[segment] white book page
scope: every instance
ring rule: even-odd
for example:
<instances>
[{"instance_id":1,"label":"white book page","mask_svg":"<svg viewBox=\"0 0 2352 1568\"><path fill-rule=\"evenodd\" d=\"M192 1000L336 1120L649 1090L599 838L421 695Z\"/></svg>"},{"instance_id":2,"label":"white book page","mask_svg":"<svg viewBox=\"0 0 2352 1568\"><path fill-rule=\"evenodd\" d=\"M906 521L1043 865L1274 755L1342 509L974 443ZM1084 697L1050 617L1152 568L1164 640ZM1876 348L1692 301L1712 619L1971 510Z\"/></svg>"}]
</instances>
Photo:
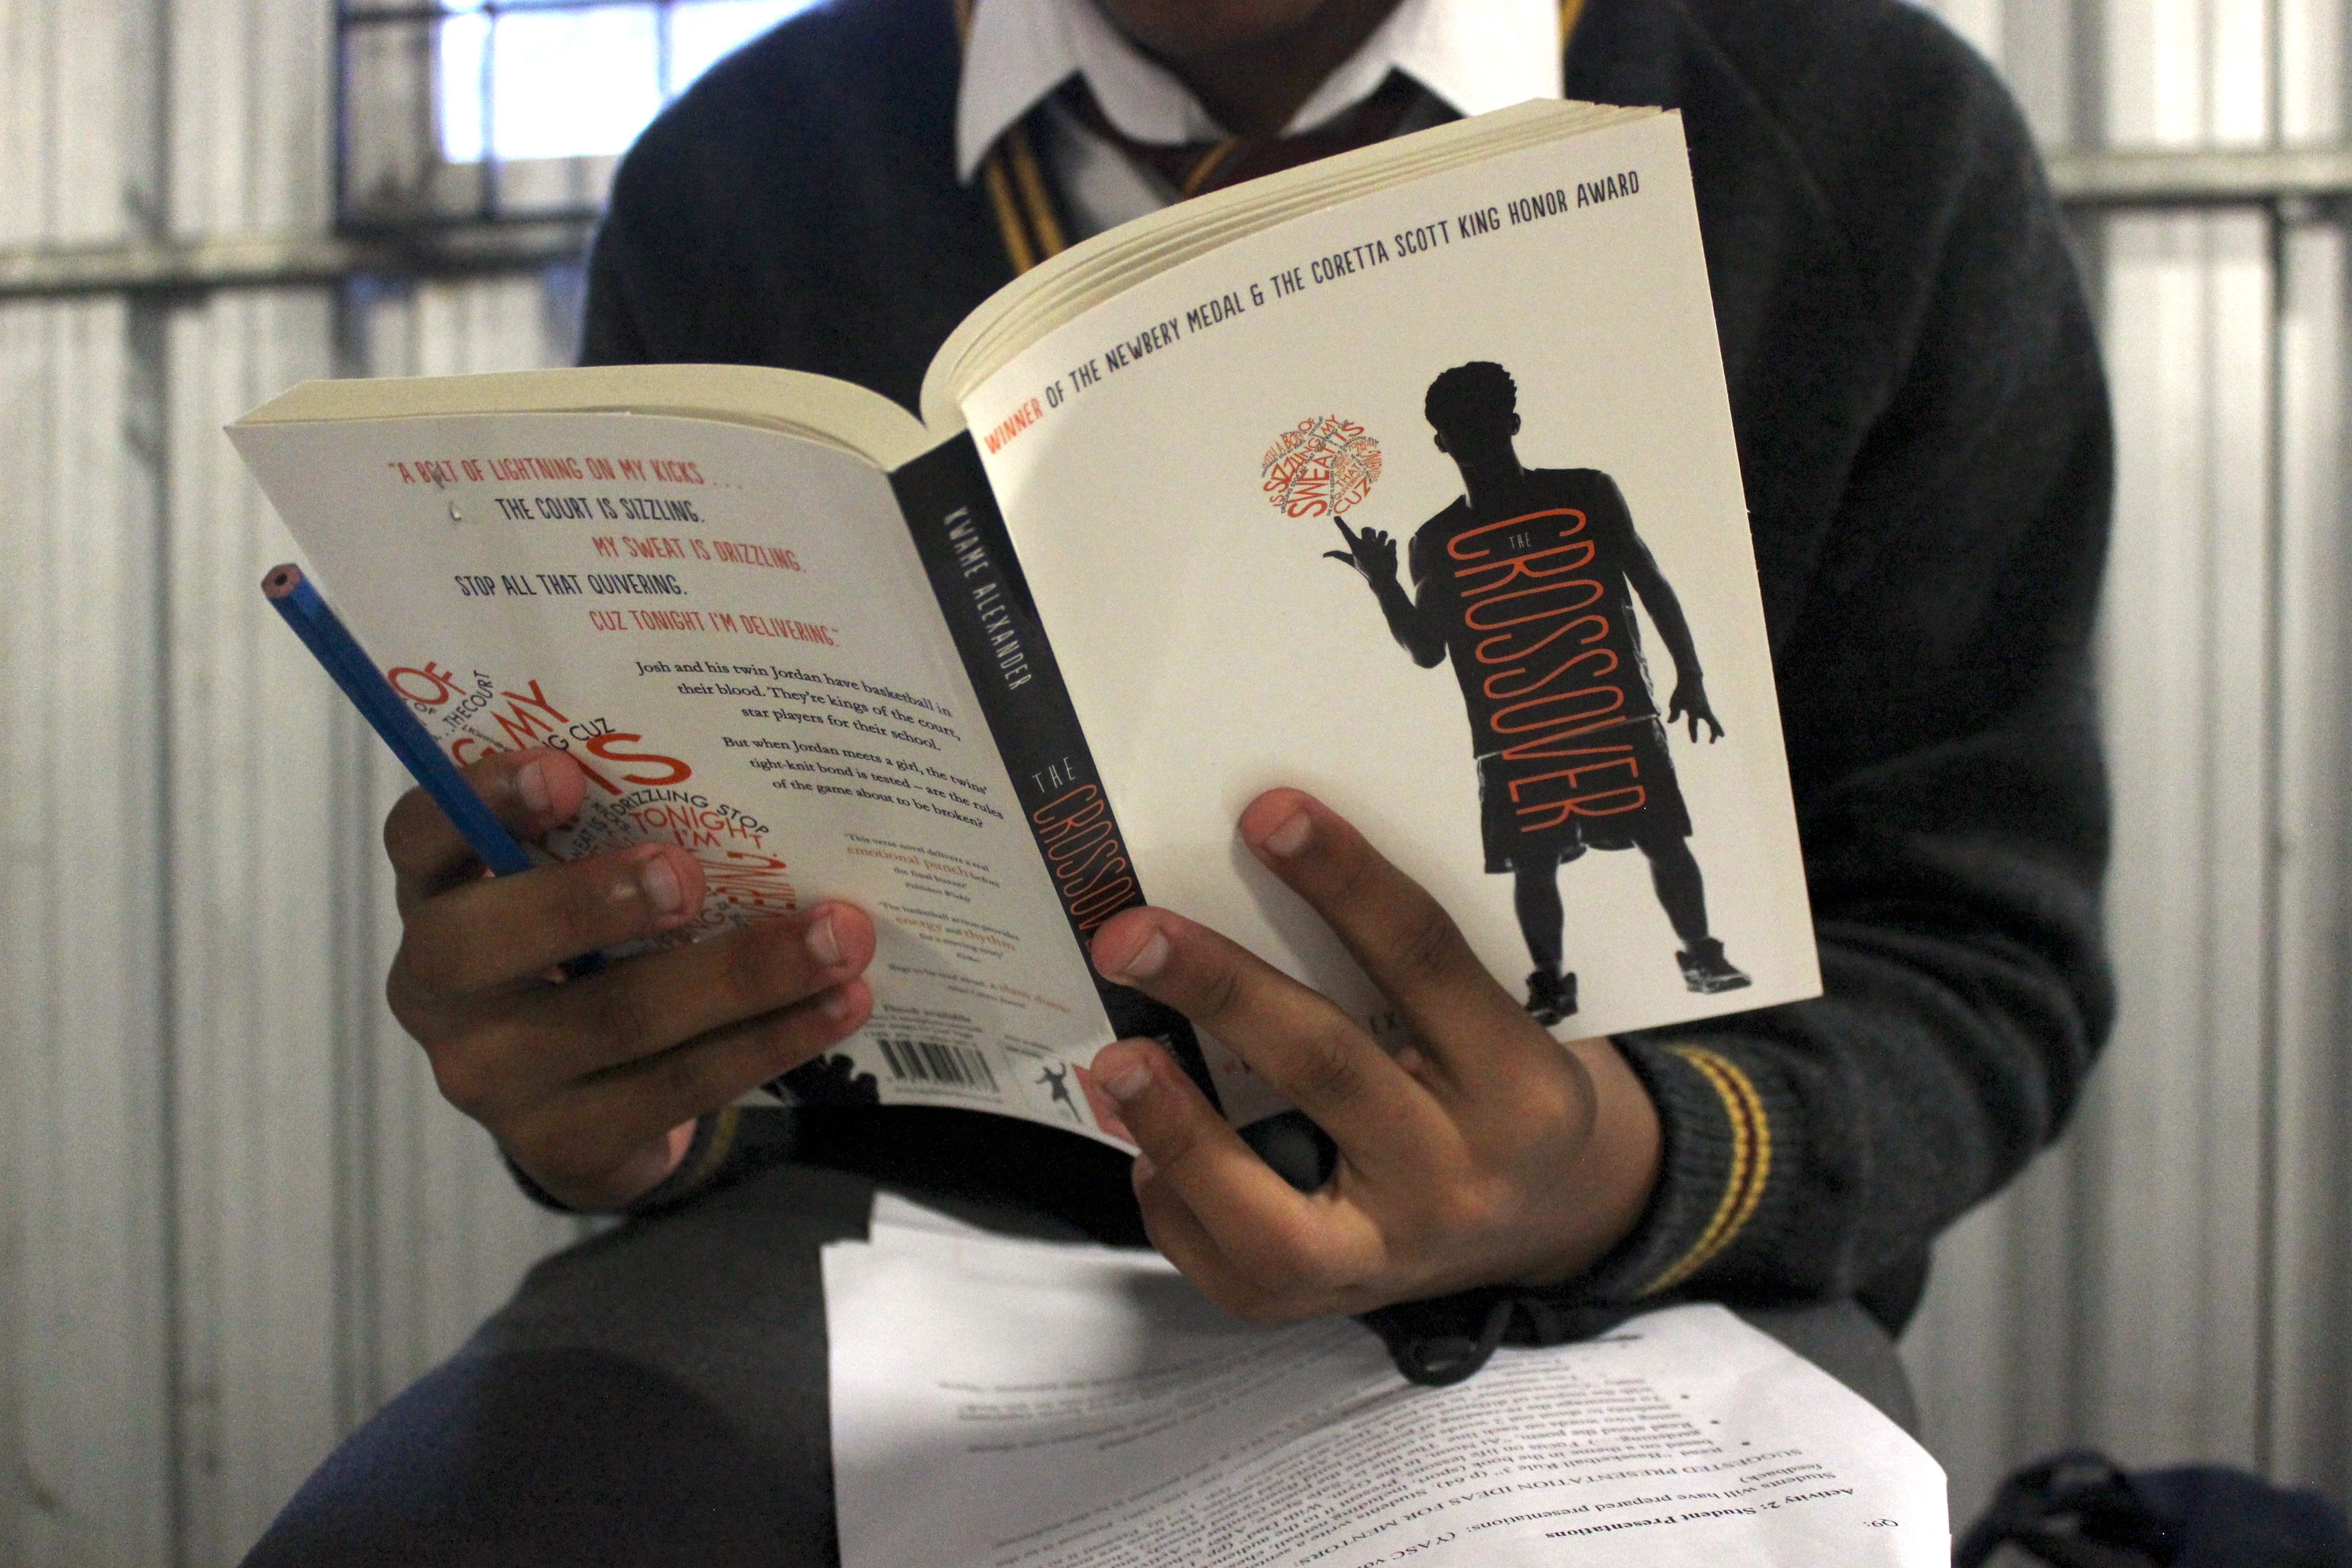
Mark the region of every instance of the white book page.
<instances>
[{"instance_id":1,"label":"white book page","mask_svg":"<svg viewBox=\"0 0 2352 1568\"><path fill-rule=\"evenodd\" d=\"M1616 480L1636 530L1685 610L1724 740L1695 742L1677 726L1664 743L1690 820L1711 929L1752 986L1695 994L1642 850L1595 848L1559 867L1568 967L1580 978L1580 1010L1559 1026L1566 1037L1612 1033L1815 995L1819 982L1764 625L1679 118L1669 113L1528 149L1366 197L1240 240L1147 282L1042 340L974 391L963 405L1149 898L1214 925L1379 1025L1386 1009L1342 952L1234 839L1234 816L1259 790L1284 784L1317 792L1444 900L1495 974L1516 991L1530 967L1507 873L1489 873L1471 714L1450 662L1417 668L1355 568L1323 554L1346 546L1326 502L1337 495L1349 529L1380 528L1398 542L1404 587L1408 542L1465 490L1423 416L1423 394L1440 371L1480 359L1501 363L1517 382L1517 457L1530 469L1598 469ZM1666 712L1675 672L1646 603L1635 627L1654 711ZM1320 470L1283 458L1280 443L1324 420L1354 447Z\"/></svg>"},{"instance_id":2,"label":"white book page","mask_svg":"<svg viewBox=\"0 0 2352 1568\"><path fill-rule=\"evenodd\" d=\"M838 896L870 911L878 929L873 1022L829 1055L812 1097L951 1105L1024 1116L1104 1139L1076 1071L1111 1034L883 474L838 448L735 424L625 414L530 414L247 426L231 434L299 542L329 602L442 747L461 764L523 744L564 747L589 771L588 805L549 846L562 858L652 839L686 845L702 863L709 890L699 919L670 940L685 941Z\"/></svg>"},{"instance_id":3,"label":"white book page","mask_svg":"<svg viewBox=\"0 0 2352 1568\"><path fill-rule=\"evenodd\" d=\"M877 1207L872 1240L824 1249L835 1482L844 1568L917 1568L942 1563L1004 1568L1240 1568L1244 1565L1549 1564L1828 1563L1923 1568L1949 1562L1948 1522L1942 1472L1919 1446L1860 1396L1718 1306L1681 1306L1633 1319L1594 1342L1502 1352L1467 1383L1435 1390L1406 1384L1371 1332L1345 1319L1260 1330L1223 1316L1156 1256L959 1233L954 1222L887 1215Z\"/></svg>"}]
</instances>

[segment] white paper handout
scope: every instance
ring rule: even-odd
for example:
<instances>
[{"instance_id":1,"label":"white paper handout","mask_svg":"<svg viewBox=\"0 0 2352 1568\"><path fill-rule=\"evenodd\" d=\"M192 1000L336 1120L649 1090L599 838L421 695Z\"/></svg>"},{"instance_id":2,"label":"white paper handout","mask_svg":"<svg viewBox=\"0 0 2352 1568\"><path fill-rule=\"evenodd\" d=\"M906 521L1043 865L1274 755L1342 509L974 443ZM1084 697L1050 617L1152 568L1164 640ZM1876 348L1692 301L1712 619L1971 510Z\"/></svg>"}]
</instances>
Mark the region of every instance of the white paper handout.
<instances>
[{"instance_id":1,"label":"white paper handout","mask_svg":"<svg viewBox=\"0 0 2352 1568\"><path fill-rule=\"evenodd\" d=\"M870 1242L829 1245L824 1256L839 1536L845 1568L983 1563L992 1568L1365 1568L1376 1563L1937 1564L1949 1561L1943 1473L1923 1448L1857 1394L1718 1306L1678 1306L1632 1320L1599 1341L1536 1352L1504 1352L1468 1383L1434 1390L1404 1382L1374 1336L1349 1320L1254 1329L1217 1311L1157 1255L997 1237L881 1206Z\"/></svg>"}]
</instances>

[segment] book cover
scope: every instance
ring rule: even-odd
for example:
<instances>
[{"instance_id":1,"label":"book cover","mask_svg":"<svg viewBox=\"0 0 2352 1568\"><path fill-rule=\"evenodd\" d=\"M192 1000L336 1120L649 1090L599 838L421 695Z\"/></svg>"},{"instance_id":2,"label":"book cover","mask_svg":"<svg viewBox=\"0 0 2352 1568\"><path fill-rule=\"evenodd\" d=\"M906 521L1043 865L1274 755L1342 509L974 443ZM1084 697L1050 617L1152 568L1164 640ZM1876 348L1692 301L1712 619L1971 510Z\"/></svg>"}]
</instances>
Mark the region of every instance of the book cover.
<instances>
[{"instance_id":1,"label":"book cover","mask_svg":"<svg viewBox=\"0 0 2352 1568\"><path fill-rule=\"evenodd\" d=\"M1344 207L1243 237L1145 281L1029 345L964 400L969 421L1146 885L1156 901L1206 921L1381 1024L1386 1009L1319 924L1232 841L1233 818L1258 790L1283 784L1314 790L1444 900L1492 971L1566 1035L1610 1034L1816 994L1819 978L1738 461L1678 116L1663 114L1366 195Z\"/></svg>"}]
</instances>

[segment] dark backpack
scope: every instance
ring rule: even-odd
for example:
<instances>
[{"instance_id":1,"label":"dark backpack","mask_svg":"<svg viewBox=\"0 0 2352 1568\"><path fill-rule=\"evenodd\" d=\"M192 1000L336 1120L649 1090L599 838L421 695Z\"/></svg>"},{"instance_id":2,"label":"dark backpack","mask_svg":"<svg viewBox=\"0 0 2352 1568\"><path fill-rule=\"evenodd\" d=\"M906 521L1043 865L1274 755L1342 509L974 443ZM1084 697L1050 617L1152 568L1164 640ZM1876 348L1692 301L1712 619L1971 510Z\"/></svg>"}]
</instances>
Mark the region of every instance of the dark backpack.
<instances>
[{"instance_id":1,"label":"dark backpack","mask_svg":"<svg viewBox=\"0 0 2352 1568\"><path fill-rule=\"evenodd\" d=\"M2210 1465L2126 1473L2095 1452L2079 1451L2057 1455L2015 1472L1954 1550L1954 1568L1982 1568L2004 1542L2055 1568L2352 1568L2352 1534L2339 1508L2314 1490L2276 1487L2245 1472Z\"/></svg>"}]
</instances>

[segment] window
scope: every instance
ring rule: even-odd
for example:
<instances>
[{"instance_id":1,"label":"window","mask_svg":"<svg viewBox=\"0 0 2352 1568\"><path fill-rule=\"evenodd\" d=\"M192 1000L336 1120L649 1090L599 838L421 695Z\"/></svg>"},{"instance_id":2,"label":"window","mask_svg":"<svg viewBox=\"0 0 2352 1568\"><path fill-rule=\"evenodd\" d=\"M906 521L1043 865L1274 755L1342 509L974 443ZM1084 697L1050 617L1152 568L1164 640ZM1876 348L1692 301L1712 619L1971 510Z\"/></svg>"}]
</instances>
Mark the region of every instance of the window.
<instances>
[{"instance_id":1,"label":"window","mask_svg":"<svg viewBox=\"0 0 2352 1568\"><path fill-rule=\"evenodd\" d=\"M812 0L426 0L423 4L343 0L339 15L338 221L347 232L378 233L484 223L585 218L602 206L617 157L662 106L723 56L810 4Z\"/></svg>"}]
</instances>

